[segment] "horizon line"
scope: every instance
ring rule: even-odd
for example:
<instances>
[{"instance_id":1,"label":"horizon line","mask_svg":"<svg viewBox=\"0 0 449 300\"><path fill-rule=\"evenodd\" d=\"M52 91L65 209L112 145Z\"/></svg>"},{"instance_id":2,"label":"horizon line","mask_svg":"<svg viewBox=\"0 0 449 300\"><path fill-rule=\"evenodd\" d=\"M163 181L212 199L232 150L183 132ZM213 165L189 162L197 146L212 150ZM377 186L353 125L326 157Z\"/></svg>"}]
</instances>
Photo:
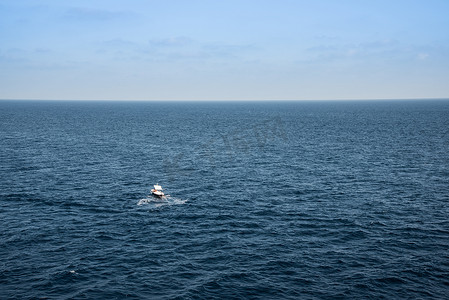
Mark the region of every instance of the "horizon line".
<instances>
[{"instance_id":1,"label":"horizon line","mask_svg":"<svg viewBox=\"0 0 449 300\"><path fill-rule=\"evenodd\" d=\"M0 101L57 101L64 102L62 101L89 102L278 102L311 102L318 101L316 102L327 101L406 101L429 100L449 100L449 97L432 97L428 98L373 98L351 99L45 99L41 98L27 99L23 98L11 99L6 99L0 98Z\"/></svg>"}]
</instances>

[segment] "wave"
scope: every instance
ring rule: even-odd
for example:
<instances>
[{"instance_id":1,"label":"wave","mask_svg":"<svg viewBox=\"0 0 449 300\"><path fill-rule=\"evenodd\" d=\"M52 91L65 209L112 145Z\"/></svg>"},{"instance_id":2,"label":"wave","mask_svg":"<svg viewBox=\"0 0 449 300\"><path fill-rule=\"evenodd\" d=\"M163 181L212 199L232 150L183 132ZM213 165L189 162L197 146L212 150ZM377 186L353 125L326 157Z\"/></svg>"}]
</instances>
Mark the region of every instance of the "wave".
<instances>
[{"instance_id":1,"label":"wave","mask_svg":"<svg viewBox=\"0 0 449 300\"><path fill-rule=\"evenodd\" d=\"M137 204L139 206L149 206L153 208L157 208L165 206L180 205L184 204L188 201L186 199L182 199L175 197L170 196L166 196L161 198L157 198L150 196L148 196L148 197L140 199Z\"/></svg>"}]
</instances>

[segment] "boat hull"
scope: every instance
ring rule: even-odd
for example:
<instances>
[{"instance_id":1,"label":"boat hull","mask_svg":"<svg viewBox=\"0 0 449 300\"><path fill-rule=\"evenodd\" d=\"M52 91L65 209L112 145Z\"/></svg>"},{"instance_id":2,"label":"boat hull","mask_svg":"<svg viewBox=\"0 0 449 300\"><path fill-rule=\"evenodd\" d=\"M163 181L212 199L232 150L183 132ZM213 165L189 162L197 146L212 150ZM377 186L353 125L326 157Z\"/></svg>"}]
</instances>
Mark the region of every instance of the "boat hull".
<instances>
[{"instance_id":1,"label":"boat hull","mask_svg":"<svg viewBox=\"0 0 449 300\"><path fill-rule=\"evenodd\" d=\"M152 190L151 192L153 196L160 197L166 196L165 195L163 192L155 190Z\"/></svg>"}]
</instances>

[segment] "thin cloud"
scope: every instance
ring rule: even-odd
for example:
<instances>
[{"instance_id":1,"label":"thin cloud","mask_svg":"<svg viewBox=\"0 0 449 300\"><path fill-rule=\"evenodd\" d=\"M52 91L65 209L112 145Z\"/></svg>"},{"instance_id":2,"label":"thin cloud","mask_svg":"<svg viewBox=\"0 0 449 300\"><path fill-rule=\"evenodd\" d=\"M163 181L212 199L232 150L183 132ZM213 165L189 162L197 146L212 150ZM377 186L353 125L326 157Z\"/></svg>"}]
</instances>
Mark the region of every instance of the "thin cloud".
<instances>
[{"instance_id":1,"label":"thin cloud","mask_svg":"<svg viewBox=\"0 0 449 300\"><path fill-rule=\"evenodd\" d=\"M371 60L381 60L385 61L392 60L401 60L413 58L413 49L417 47L406 45L396 40L378 40L373 41L360 43L354 43L317 45L307 48L304 53L304 60L308 62L335 62L345 60L349 60L363 62L367 62Z\"/></svg>"},{"instance_id":2,"label":"thin cloud","mask_svg":"<svg viewBox=\"0 0 449 300\"><path fill-rule=\"evenodd\" d=\"M158 54L168 59L177 60L206 60L210 61L223 59L228 60L238 60L244 58L249 53L256 51L258 48L253 45L241 44L230 44L217 42L213 43L196 41L192 39L180 40L175 39L172 44L160 44L158 50L159 50Z\"/></svg>"},{"instance_id":3,"label":"thin cloud","mask_svg":"<svg viewBox=\"0 0 449 300\"><path fill-rule=\"evenodd\" d=\"M6 50L0 50L0 62L5 63L13 64L14 63L20 63L20 64L29 62L30 61L29 56L29 51L19 48L10 48Z\"/></svg>"},{"instance_id":4,"label":"thin cloud","mask_svg":"<svg viewBox=\"0 0 449 300\"><path fill-rule=\"evenodd\" d=\"M135 42L128 40L120 38L113 38L115 39L106 40L99 43L102 46L109 48L121 49L126 48L134 47L139 46L139 44Z\"/></svg>"},{"instance_id":5,"label":"thin cloud","mask_svg":"<svg viewBox=\"0 0 449 300\"><path fill-rule=\"evenodd\" d=\"M428 58L429 56L429 54L427 53L419 53L418 55L418 59L420 60L424 60Z\"/></svg>"},{"instance_id":6,"label":"thin cloud","mask_svg":"<svg viewBox=\"0 0 449 300\"><path fill-rule=\"evenodd\" d=\"M253 44L237 44L215 43L211 43L209 44L203 45L203 49L208 52L215 53L220 55L224 55L226 56L231 54L236 55L237 55L258 50L260 50L260 48Z\"/></svg>"},{"instance_id":7,"label":"thin cloud","mask_svg":"<svg viewBox=\"0 0 449 300\"><path fill-rule=\"evenodd\" d=\"M107 21L126 18L126 19L131 17L135 14L129 12L117 11L112 11L101 9L96 9L76 7L77 8L71 8L65 11L64 17L69 20L80 21Z\"/></svg>"},{"instance_id":8,"label":"thin cloud","mask_svg":"<svg viewBox=\"0 0 449 300\"><path fill-rule=\"evenodd\" d=\"M245 58L249 53L253 53L260 49L254 45L244 44L229 44L221 42L216 42L212 43L199 41L189 37L183 36L178 37L160 38L154 38L150 39L146 42L136 42L118 38L104 41L100 43L99 53L112 53L114 59L127 60L125 59L152 61L167 62L165 63L184 61L209 61L226 59L227 60L231 59L236 60Z\"/></svg>"},{"instance_id":9,"label":"thin cloud","mask_svg":"<svg viewBox=\"0 0 449 300\"><path fill-rule=\"evenodd\" d=\"M151 47L183 47L185 46L194 44L195 42L194 40L188 37L181 36L179 37L170 38L154 39L150 39L148 43Z\"/></svg>"}]
</instances>

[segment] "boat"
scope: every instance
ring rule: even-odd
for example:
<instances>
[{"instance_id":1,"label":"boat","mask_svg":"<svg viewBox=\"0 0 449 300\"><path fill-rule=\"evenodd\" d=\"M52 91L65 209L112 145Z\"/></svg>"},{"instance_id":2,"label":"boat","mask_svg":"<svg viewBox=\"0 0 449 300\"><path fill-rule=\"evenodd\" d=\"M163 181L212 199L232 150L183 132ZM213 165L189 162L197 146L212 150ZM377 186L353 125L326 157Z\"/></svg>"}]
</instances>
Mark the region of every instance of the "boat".
<instances>
[{"instance_id":1,"label":"boat","mask_svg":"<svg viewBox=\"0 0 449 300\"><path fill-rule=\"evenodd\" d=\"M151 189L152 196L153 195L157 197L161 197L165 196L165 193L164 195L163 190L161 186L157 184L155 184L153 189Z\"/></svg>"}]
</instances>

